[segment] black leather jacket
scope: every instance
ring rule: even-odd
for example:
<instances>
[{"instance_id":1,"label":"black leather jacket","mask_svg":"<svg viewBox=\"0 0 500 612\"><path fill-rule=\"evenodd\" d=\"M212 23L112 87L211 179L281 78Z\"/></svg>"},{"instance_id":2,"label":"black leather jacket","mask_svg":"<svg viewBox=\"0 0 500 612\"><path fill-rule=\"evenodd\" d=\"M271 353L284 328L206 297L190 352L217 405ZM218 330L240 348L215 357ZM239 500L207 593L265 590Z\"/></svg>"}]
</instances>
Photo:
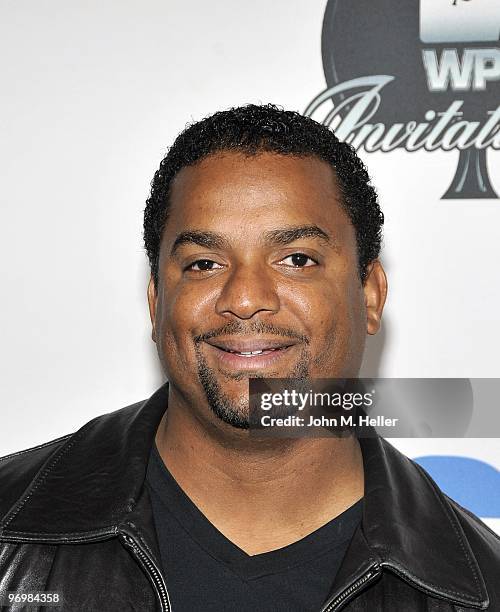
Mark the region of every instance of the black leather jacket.
<instances>
[{"instance_id":1,"label":"black leather jacket","mask_svg":"<svg viewBox=\"0 0 500 612\"><path fill-rule=\"evenodd\" d=\"M155 433L166 406L169 384L165 384L148 400L93 419L75 433L0 459L0 593L58 592L65 603L54 610L92 612L171 611L167 580L162 574L150 502L144 482L147 461ZM365 506L362 521L354 535L323 612L342 610L362 612L394 611L400 612L488 610L500 612L500 539L478 519L443 494L425 471L381 438L363 438L361 442L365 473ZM11 610L23 610L23 604L12 604Z\"/></svg>"}]
</instances>

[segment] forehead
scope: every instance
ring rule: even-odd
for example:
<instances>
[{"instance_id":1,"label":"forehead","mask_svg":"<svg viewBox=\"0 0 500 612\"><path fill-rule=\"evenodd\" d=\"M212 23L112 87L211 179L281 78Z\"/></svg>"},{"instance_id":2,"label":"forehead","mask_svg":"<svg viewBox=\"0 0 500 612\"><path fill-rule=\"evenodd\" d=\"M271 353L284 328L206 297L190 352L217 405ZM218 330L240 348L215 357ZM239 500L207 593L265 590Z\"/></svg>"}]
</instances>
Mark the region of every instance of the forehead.
<instances>
[{"instance_id":1,"label":"forehead","mask_svg":"<svg viewBox=\"0 0 500 612\"><path fill-rule=\"evenodd\" d=\"M266 152L251 156L240 153L226 152L211 155L192 166L183 168L174 179L170 190L169 219L164 233L186 229L216 229L230 233L250 233L281 224L302 223L314 223L336 232L350 222L341 204L340 193L333 168L325 162L315 157L300 157Z\"/></svg>"}]
</instances>

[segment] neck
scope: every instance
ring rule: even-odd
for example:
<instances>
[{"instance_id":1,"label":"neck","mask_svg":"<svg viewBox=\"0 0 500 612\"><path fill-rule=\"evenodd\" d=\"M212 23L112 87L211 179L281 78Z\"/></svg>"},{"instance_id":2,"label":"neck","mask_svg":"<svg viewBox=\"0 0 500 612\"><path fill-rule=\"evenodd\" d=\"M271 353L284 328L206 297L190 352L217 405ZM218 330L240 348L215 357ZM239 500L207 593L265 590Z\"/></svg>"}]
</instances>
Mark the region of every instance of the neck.
<instances>
[{"instance_id":1,"label":"neck","mask_svg":"<svg viewBox=\"0 0 500 612\"><path fill-rule=\"evenodd\" d=\"M156 443L162 459L180 487L212 524L231 541L249 554L254 555L286 546L308 535L343 512L363 496L364 483L362 457L358 441L354 437L342 438L335 437L261 440L250 437L248 431L235 430L229 426L209 428L198 420L188 409L169 397L169 406L156 433Z\"/></svg>"}]
</instances>

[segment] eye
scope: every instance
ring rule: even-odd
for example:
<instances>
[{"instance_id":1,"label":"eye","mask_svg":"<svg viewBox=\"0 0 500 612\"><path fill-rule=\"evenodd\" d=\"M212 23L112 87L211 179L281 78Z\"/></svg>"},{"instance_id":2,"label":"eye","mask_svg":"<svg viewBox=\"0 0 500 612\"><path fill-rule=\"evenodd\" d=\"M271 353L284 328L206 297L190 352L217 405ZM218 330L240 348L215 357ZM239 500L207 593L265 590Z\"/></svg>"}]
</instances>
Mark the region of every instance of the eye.
<instances>
[{"instance_id":1,"label":"eye","mask_svg":"<svg viewBox=\"0 0 500 612\"><path fill-rule=\"evenodd\" d=\"M206 259L197 260L186 267L185 270L200 271L210 271L217 268L210 267L214 265L216 266L223 267L213 261ZM195 266L199 266L196 270Z\"/></svg>"},{"instance_id":2,"label":"eye","mask_svg":"<svg viewBox=\"0 0 500 612\"><path fill-rule=\"evenodd\" d=\"M283 263L287 260L291 260L291 267L297 268L310 267L319 264L316 260L309 256L303 253L297 252L299 253L294 253L281 260ZM308 259L311 263L308 263Z\"/></svg>"}]
</instances>

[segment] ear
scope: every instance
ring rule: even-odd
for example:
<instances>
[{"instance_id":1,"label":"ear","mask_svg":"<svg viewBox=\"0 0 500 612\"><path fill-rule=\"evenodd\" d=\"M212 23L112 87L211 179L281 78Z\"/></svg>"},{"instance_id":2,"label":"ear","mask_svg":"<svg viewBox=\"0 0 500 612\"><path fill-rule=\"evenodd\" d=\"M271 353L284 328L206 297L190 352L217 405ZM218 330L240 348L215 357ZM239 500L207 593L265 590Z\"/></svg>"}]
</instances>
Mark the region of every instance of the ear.
<instances>
[{"instance_id":1,"label":"ear","mask_svg":"<svg viewBox=\"0 0 500 612\"><path fill-rule=\"evenodd\" d=\"M367 333L371 335L376 334L380 327L382 313L386 299L388 286L385 272L379 260L378 259L371 262L367 268L367 274L363 289L364 289L367 325Z\"/></svg>"},{"instance_id":2,"label":"ear","mask_svg":"<svg viewBox=\"0 0 500 612\"><path fill-rule=\"evenodd\" d=\"M156 342L156 316L157 296L153 278L153 276L151 275L148 286L147 292L149 308L151 322L152 324L152 331L151 336L153 341Z\"/></svg>"}]
</instances>

